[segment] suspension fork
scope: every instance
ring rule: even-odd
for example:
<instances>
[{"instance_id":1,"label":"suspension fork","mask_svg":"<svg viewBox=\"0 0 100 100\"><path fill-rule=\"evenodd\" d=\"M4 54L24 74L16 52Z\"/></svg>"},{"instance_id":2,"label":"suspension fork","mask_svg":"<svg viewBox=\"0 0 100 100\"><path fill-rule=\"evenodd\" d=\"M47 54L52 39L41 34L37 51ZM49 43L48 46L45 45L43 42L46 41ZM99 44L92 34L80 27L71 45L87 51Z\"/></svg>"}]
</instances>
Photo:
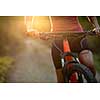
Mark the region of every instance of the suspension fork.
<instances>
[{"instance_id":1,"label":"suspension fork","mask_svg":"<svg viewBox=\"0 0 100 100\"><path fill-rule=\"evenodd\" d=\"M65 39L63 41L63 50L64 54L66 52L71 52L70 46L68 41L69 40ZM70 79L70 82L75 82L73 83L77 82L77 78L76 74L73 74ZM72 61L73 59L73 57L71 56L66 56L65 59L65 61ZM69 67L69 68L73 66L70 65L65 67Z\"/></svg>"}]
</instances>

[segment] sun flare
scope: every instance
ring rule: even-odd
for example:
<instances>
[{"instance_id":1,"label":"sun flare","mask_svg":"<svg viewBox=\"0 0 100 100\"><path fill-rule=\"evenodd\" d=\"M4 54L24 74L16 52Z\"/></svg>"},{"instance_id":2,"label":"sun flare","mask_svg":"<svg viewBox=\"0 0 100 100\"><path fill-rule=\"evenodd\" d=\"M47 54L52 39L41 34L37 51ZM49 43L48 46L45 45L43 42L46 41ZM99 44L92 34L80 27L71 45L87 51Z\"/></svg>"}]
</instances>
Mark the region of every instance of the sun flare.
<instances>
[{"instance_id":1,"label":"sun flare","mask_svg":"<svg viewBox=\"0 0 100 100\"><path fill-rule=\"evenodd\" d=\"M25 15L24 20L27 30L27 32L31 32L31 31L35 30L39 32L48 32L46 31L52 32L53 28L53 26L51 16L26 16Z\"/></svg>"}]
</instances>

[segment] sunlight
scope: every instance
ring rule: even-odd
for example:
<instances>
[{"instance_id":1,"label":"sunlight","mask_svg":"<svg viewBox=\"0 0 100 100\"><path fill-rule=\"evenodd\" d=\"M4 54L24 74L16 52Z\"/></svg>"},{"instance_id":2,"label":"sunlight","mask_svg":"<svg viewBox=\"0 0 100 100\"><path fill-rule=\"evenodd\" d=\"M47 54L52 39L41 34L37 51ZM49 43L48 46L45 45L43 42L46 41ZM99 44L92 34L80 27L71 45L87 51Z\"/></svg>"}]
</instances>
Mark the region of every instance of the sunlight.
<instances>
[{"instance_id":1,"label":"sunlight","mask_svg":"<svg viewBox=\"0 0 100 100\"><path fill-rule=\"evenodd\" d=\"M25 16L24 18L25 22L24 20L27 30L27 32L31 32L35 30L39 32L52 32L53 28L53 26L51 16Z\"/></svg>"},{"instance_id":2,"label":"sunlight","mask_svg":"<svg viewBox=\"0 0 100 100\"><path fill-rule=\"evenodd\" d=\"M35 17L29 16L25 16L24 19L25 25L27 29L27 32L29 32L33 31L32 25L33 23L33 18Z\"/></svg>"}]
</instances>

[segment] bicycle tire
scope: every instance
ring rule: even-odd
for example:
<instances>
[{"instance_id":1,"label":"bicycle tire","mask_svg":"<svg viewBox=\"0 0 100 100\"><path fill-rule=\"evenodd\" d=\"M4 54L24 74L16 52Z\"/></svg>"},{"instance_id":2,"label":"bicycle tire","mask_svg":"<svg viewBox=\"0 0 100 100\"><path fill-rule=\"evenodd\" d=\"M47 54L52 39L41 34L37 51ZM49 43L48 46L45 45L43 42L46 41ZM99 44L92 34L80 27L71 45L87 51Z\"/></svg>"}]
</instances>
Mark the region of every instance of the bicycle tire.
<instances>
[{"instance_id":1,"label":"bicycle tire","mask_svg":"<svg viewBox=\"0 0 100 100\"><path fill-rule=\"evenodd\" d=\"M90 69L85 66L85 65L77 63L73 63L71 68L70 68L67 70L68 74L67 72L68 77L68 81L69 81L72 74L76 72L79 73L79 72L84 75L84 77L87 81L87 83L97 83L97 81L95 77L94 78L92 71L91 73Z\"/></svg>"}]
</instances>

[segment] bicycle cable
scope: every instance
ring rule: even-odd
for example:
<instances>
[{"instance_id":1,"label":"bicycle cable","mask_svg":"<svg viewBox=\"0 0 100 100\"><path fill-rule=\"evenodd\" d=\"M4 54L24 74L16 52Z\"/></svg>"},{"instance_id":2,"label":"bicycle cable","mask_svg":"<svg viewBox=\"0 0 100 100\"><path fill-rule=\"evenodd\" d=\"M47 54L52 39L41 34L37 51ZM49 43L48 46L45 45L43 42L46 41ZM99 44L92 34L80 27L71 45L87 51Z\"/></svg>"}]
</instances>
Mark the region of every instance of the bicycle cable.
<instances>
[{"instance_id":1,"label":"bicycle cable","mask_svg":"<svg viewBox=\"0 0 100 100\"><path fill-rule=\"evenodd\" d=\"M53 44L55 47L60 53L61 54L63 54L63 51L56 45L57 44L53 42Z\"/></svg>"}]
</instances>

